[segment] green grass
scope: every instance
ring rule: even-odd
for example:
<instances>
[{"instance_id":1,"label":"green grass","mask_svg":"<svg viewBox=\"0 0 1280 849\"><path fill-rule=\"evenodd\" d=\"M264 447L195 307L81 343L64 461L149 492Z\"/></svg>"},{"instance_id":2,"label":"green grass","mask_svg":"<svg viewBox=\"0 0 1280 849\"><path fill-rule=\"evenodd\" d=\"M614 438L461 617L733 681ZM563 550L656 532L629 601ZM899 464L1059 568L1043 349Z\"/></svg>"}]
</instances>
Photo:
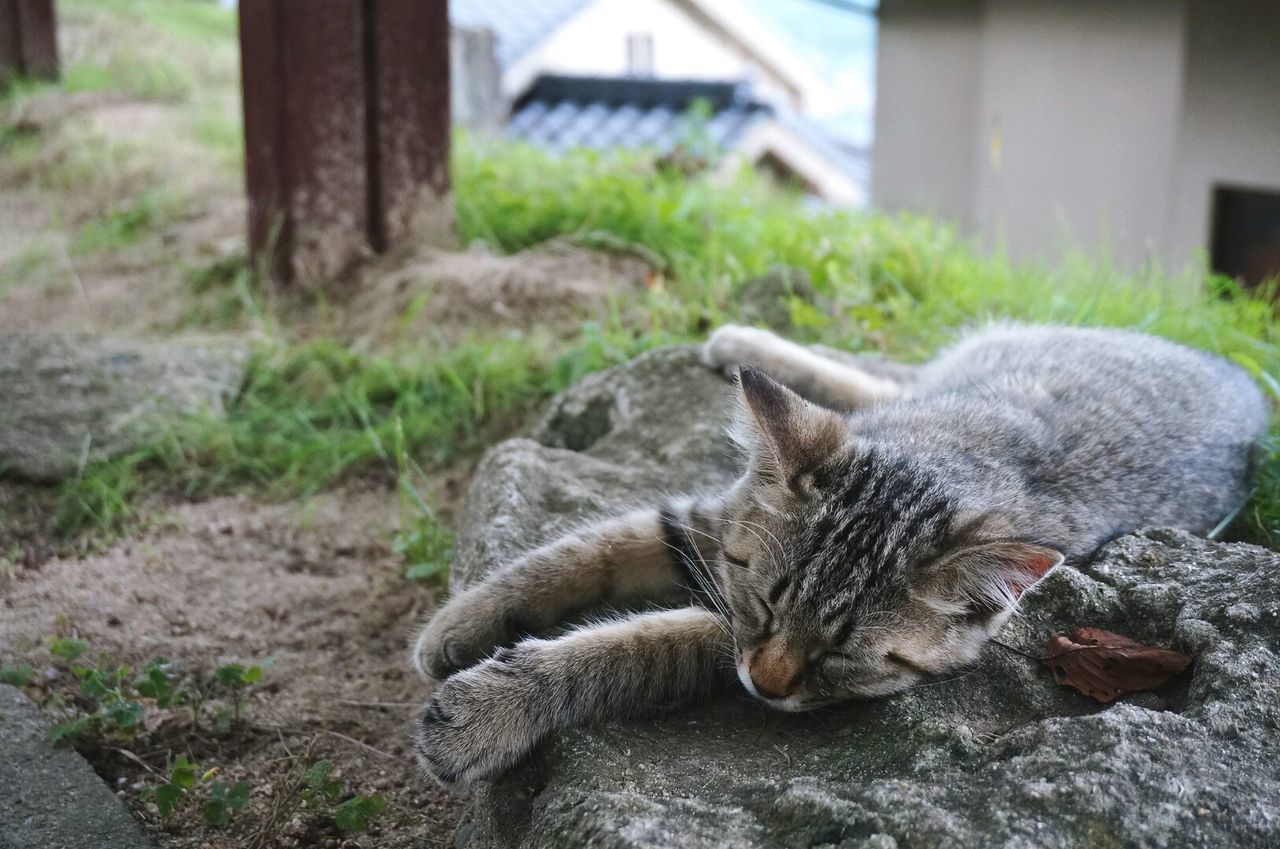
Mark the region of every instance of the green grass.
<instances>
[{"instance_id":1,"label":"green grass","mask_svg":"<svg viewBox=\"0 0 1280 849\"><path fill-rule=\"evenodd\" d=\"M164 486L195 496L247 486L280 498L314 492L335 479L376 468L402 477L396 444L428 471L477 451L557 390L583 374L660 343L700 338L709 326L736 319L742 283L778 263L806 270L820 303L792 303L793 336L918 361L951 339L957 328L996 318L1137 328L1219 353L1246 367L1273 397L1280 393L1280 326L1269 303L1242 295L1224 281L1211 281L1211 295L1193 278L1171 277L1155 267L1132 273L1075 258L1055 267L1020 266L999 255L982 255L949 229L927 219L813 210L800 199L746 173L731 180L684 176L641 154L573 153L553 156L519 145L460 138L455 150L454 176L460 236L509 253L554 238L650 257L661 272L647 292L626 297L573 343L479 327L468 343L450 347L441 340L424 340L417 350L364 354L329 341L292 346L286 319L274 315L242 263L189 276L188 327L235 326L249 314L268 326L270 338L255 359L247 386L225 421L197 420L127 457L93 465L63 488L60 524L67 532L128 521L139 495ZM59 8L77 37L69 46L67 89L117 92L175 103L189 132L213 160L234 168L240 163L241 130L232 105L238 85L234 15L202 0L63 0ZM137 150L67 137L53 156L13 133L0 137L0 158L29 164L46 191L101 195L105 212L80 228L76 250L108 250L129 244L163 218L167 205ZM1237 530L1247 536L1280 545L1280 462L1273 451ZM0 106L42 95L48 87L24 86Z\"/></svg>"},{"instance_id":2,"label":"green grass","mask_svg":"<svg viewBox=\"0 0 1280 849\"><path fill-rule=\"evenodd\" d=\"M121 93L145 100L184 100L200 95L200 89L233 81L236 71L236 14L204 0L62 0L58 7L66 20L86 33L86 43L72 45L71 58L64 72L63 88L71 92L104 92Z\"/></svg>"},{"instance_id":3,"label":"green grass","mask_svg":"<svg viewBox=\"0 0 1280 849\"><path fill-rule=\"evenodd\" d=\"M170 218L174 209L174 202L161 190L153 189L145 192L139 197L123 204L87 221L79 230L71 246L72 254L86 254L104 251L116 251L135 244L162 223Z\"/></svg>"},{"instance_id":4,"label":"green grass","mask_svg":"<svg viewBox=\"0 0 1280 849\"><path fill-rule=\"evenodd\" d=\"M1016 264L1001 255L982 255L946 227L920 217L813 211L744 172L732 186L663 172L638 156L583 152L554 157L530 148L507 144L492 149L463 142L454 162L459 223L464 239L481 239L502 250L515 250L560 235L586 243L635 244L659 258L672 279L666 288L690 315L710 316L713 323L734 318L736 292L745 280L778 263L805 269L826 306L820 310L802 302L793 305L794 336L856 350L871 349L909 360L923 359L952 338L958 328L996 319L1134 328L1215 352L1246 368L1273 400L1280 398L1280 327L1271 297L1246 296L1230 281L1212 278L1206 288L1193 276L1171 279L1155 266L1133 274L1076 257L1055 268ZM1240 517L1237 533L1274 546L1280 543L1280 426L1273 426L1255 495Z\"/></svg>"},{"instance_id":5,"label":"green grass","mask_svg":"<svg viewBox=\"0 0 1280 849\"><path fill-rule=\"evenodd\" d=\"M251 365L249 380L225 419L197 417L171 431L166 437L125 456L91 464L80 476L63 484L57 528L68 536L90 528L117 528L133 518L133 501L141 493L165 486L192 498L249 487L274 497L304 497L349 473L380 469L391 477L405 469L404 449L430 471L476 452L548 396L589 372L620 362L637 352L669 340L664 334L588 328L580 342L561 350L546 338L477 339L430 357L408 354L398 357L359 355L333 341L261 351Z\"/></svg>"},{"instance_id":6,"label":"green grass","mask_svg":"<svg viewBox=\"0 0 1280 849\"><path fill-rule=\"evenodd\" d=\"M651 292L615 311L607 329L588 328L581 341L563 350L544 337L478 335L462 346L424 345L425 355L369 356L326 342L262 354L227 422L202 422L136 455L94 467L66 487L61 525L68 532L128 517L128 493L156 476L195 496L247 485L277 496L309 494L342 475L379 466L395 472L397 444L431 470L475 452L553 392L582 376L659 343L698 338L704 326L735 318L737 291L746 279L780 262L807 270L825 307L794 303L795 336L918 361L952 338L957 328L995 318L1136 328L1220 353L1247 368L1274 397L1280 368L1280 327L1270 304L1217 280L1211 297L1186 280L1166 280L1156 271L1130 276L1078 260L1054 269L1019 266L999 256L982 256L944 227L919 218L814 211L743 174L733 186L658 172L638 157L608 157L585 153L555 158L513 145L486 151L463 140L456 158L456 189L462 235L510 251L561 235L590 244L637 245L657 258L666 275ZM1240 532L1253 539L1280 543L1280 466L1273 455L1263 471L1258 494L1243 515ZM213 269L201 286L225 277L225 269Z\"/></svg>"}]
</instances>

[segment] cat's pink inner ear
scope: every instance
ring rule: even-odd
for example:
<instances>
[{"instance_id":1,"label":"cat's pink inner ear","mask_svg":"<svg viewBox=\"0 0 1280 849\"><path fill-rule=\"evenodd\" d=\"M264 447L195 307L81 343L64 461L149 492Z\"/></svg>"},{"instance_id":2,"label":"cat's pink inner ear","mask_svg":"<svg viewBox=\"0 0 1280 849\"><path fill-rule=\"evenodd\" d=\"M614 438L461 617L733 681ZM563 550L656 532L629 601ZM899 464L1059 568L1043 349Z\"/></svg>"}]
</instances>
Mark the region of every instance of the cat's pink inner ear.
<instances>
[{"instance_id":1,"label":"cat's pink inner ear","mask_svg":"<svg viewBox=\"0 0 1280 849\"><path fill-rule=\"evenodd\" d=\"M1002 550L997 557L1011 566L1014 573L1010 579L1010 587L1015 598L1020 597L1025 590L1043 578L1054 568L1063 562L1064 558L1060 552L1047 547L1024 543L997 544Z\"/></svg>"}]
</instances>

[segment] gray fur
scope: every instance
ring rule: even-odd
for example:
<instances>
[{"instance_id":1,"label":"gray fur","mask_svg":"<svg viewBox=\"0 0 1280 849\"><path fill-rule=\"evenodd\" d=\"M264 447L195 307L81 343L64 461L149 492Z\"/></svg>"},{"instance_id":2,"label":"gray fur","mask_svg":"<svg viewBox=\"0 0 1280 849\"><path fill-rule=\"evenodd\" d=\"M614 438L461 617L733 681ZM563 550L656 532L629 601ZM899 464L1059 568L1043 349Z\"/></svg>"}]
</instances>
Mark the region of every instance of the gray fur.
<instances>
[{"instance_id":1,"label":"gray fur","mask_svg":"<svg viewBox=\"0 0 1280 849\"><path fill-rule=\"evenodd\" d=\"M1154 524L1204 533L1245 499L1251 453L1269 415L1259 391L1242 371L1220 359L1147 336L1120 331L1000 326L973 334L922 368L864 370L747 327L717 330L703 351L709 365L742 371L742 411L736 433L747 454L747 471L728 491L609 519L539 549L451 599L424 629L414 653L419 669L444 680L421 717L415 746L426 771L444 782L466 781L502 770L555 728L648 711L704 696L736 675L751 693L780 710L805 710L854 697L886 694L970 662L1016 610L1020 596L1063 561L1078 562L1113 536ZM663 613L611 619L553 640L525 640L482 661L494 650L601 601L668 600L680 590L693 606ZM819 406L772 381L764 373L778 374Z\"/></svg>"}]
</instances>

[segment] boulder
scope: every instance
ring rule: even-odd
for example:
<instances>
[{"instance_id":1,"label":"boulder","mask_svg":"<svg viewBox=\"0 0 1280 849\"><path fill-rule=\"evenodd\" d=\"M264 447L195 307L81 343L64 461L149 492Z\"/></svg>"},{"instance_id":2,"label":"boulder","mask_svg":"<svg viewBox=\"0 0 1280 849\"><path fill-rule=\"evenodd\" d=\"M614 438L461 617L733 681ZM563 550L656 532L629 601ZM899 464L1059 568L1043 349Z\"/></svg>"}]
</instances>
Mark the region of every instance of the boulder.
<instances>
[{"instance_id":1,"label":"boulder","mask_svg":"<svg viewBox=\"0 0 1280 849\"><path fill-rule=\"evenodd\" d=\"M148 849L154 845L88 763L71 749L52 746L47 740L48 725L37 707L16 689L0 683L0 849Z\"/></svg>"},{"instance_id":2,"label":"boulder","mask_svg":"<svg viewBox=\"0 0 1280 849\"><path fill-rule=\"evenodd\" d=\"M511 772L481 787L458 843L479 847L860 847L1237 847L1280 847L1280 557L1249 545L1210 543L1177 531L1152 531L1114 541L1084 569L1055 571L1001 636L1005 643L1035 656L1053 632L1093 625L1195 654L1193 669L1159 689L1103 706L1055 682L1044 664L993 645L974 668L891 697L810 715L777 714L740 693L649 721L619 722L557 735ZM495 447L479 465L456 548L453 578L465 584L595 510L651 501L663 493L720 485L732 478L738 460L721 434L732 389L723 379L699 365L695 349L662 349L586 379L557 398L528 436Z\"/></svg>"},{"instance_id":3,"label":"boulder","mask_svg":"<svg viewBox=\"0 0 1280 849\"><path fill-rule=\"evenodd\" d=\"M793 299L813 306L823 313L829 305L817 295L807 271L801 268L776 264L764 273L743 283L736 296L739 319L748 324L763 325L780 332L794 329L792 311Z\"/></svg>"},{"instance_id":4,"label":"boulder","mask_svg":"<svg viewBox=\"0 0 1280 849\"><path fill-rule=\"evenodd\" d=\"M0 332L0 474L45 483L56 482L75 474L89 460L124 453L162 434L178 418L201 412L221 413L227 400L239 390L248 361L248 347L237 342L154 342L55 332Z\"/></svg>"}]
</instances>

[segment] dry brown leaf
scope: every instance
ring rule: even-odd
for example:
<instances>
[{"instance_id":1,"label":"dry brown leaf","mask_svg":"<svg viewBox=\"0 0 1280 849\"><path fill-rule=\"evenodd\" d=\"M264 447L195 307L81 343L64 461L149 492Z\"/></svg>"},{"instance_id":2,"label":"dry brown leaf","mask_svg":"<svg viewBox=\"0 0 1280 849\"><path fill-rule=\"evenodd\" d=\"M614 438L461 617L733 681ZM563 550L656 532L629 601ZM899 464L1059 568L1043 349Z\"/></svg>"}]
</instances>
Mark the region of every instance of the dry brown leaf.
<instances>
[{"instance_id":1,"label":"dry brown leaf","mask_svg":"<svg viewBox=\"0 0 1280 849\"><path fill-rule=\"evenodd\" d=\"M1125 637L1098 628L1077 628L1068 636L1061 634L1052 635L1041 659L1052 668L1057 683L1072 687L1102 703L1113 702L1120 694L1151 689L1162 684L1174 675L1185 670L1192 660L1191 656L1180 652L1144 645Z\"/></svg>"}]
</instances>

